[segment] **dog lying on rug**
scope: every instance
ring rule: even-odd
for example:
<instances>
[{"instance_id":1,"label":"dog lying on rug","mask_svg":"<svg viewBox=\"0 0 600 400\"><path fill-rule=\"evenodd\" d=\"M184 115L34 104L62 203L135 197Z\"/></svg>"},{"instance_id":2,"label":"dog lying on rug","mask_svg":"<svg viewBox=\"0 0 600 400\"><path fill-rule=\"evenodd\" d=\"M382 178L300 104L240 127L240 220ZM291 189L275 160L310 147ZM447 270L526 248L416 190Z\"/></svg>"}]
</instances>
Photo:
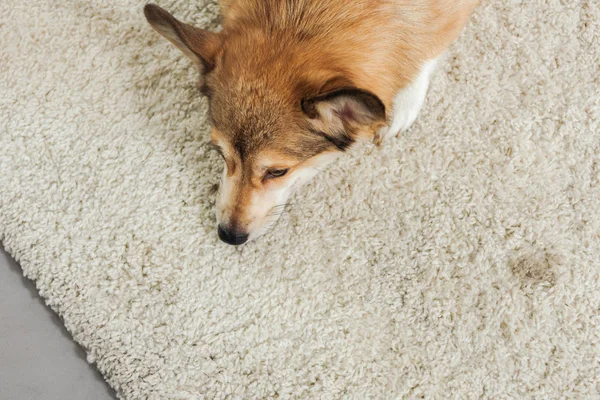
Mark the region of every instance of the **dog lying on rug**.
<instances>
[{"instance_id":1,"label":"dog lying on rug","mask_svg":"<svg viewBox=\"0 0 600 400\"><path fill-rule=\"evenodd\" d=\"M356 142L365 139L381 142L408 129L415 120L422 106L438 58L459 35L479 0L221 0L223 31L214 33L179 21L160 7L149 3L144 10L147 20L155 30L175 45L197 65L200 71L202 92L209 99L212 128L211 140L226 161L217 200L218 236L226 243L240 245L265 233L278 219L290 195Z\"/></svg>"}]
</instances>

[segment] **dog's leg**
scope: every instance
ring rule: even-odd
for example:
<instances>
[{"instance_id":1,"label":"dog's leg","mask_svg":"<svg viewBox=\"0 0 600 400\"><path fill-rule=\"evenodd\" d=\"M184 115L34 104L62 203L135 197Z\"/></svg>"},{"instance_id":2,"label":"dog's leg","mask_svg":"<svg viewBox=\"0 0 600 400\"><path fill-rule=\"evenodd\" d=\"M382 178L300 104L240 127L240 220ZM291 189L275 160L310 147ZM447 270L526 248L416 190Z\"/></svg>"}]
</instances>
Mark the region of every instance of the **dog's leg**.
<instances>
[{"instance_id":1,"label":"dog's leg","mask_svg":"<svg viewBox=\"0 0 600 400\"><path fill-rule=\"evenodd\" d=\"M375 136L374 142L379 145L384 140L389 137L398 136L403 132L409 129L416 119L421 108L422 108L429 85L431 76L440 57L428 61L424 64L415 80L407 86L400 90L396 96L394 101L390 124L380 129Z\"/></svg>"}]
</instances>

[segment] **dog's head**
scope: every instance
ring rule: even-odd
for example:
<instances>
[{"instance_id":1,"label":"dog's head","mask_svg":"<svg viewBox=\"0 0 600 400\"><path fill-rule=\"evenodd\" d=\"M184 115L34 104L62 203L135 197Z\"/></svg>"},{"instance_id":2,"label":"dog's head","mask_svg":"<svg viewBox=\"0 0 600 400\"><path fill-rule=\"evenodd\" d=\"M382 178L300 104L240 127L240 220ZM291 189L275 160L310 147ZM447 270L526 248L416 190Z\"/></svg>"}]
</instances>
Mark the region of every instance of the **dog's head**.
<instances>
[{"instance_id":1,"label":"dog's head","mask_svg":"<svg viewBox=\"0 0 600 400\"><path fill-rule=\"evenodd\" d=\"M385 108L381 100L370 92L354 87L350 76L313 41L278 34L266 35L262 30L239 21L229 23L225 19L221 33L213 33L181 22L156 5L147 5L143 11L152 27L181 50L196 63L201 73L201 92L209 98L212 129L211 140L226 162L217 199L218 236L225 242L237 245L260 236L275 223L292 193L361 137L368 136L385 122Z\"/></svg>"}]
</instances>

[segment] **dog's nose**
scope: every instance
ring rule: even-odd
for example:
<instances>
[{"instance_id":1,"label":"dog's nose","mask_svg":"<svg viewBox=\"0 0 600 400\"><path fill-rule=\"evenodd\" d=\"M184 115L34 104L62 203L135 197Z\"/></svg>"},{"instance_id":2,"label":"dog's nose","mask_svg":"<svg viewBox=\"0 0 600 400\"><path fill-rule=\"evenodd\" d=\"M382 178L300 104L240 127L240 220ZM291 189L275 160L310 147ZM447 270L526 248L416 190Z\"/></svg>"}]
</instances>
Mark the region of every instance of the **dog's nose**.
<instances>
[{"instance_id":1,"label":"dog's nose","mask_svg":"<svg viewBox=\"0 0 600 400\"><path fill-rule=\"evenodd\" d=\"M226 243L233 245L240 245L244 243L248 240L248 234L243 232L236 231L236 230L224 227L220 225L218 227L218 235L221 240Z\"/></svg>"}]
</instances>

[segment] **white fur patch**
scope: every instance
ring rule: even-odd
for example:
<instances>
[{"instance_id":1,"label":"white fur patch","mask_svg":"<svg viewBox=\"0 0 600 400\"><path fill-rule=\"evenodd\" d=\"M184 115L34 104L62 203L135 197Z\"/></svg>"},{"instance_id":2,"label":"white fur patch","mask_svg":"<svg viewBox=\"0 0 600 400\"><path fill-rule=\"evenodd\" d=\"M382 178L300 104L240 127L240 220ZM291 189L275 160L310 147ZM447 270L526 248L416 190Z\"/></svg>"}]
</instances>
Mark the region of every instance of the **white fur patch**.
<instances>
[{"instance_id":1,"label":"white fur patch","mask_svg":"<svg viewBox=\"0 0 600 400\"><path fill-rule=\"evenodd\" d=\"M400 90L396 96L393 107L391 121L390 125L382 128L377 134L376 139L379 142L389 137L396 136L409 129L416 119L423 105L429 85L431 75L436 67L439 57L425 63L416 79L406 87Z\"/></svg>"},{"instance_id":2,"label":"white fur patch","mask_svg":"<svg viewBox=\"0 0 600 400\"><path fill-rule=\"evenodd\" d=\"M227 166L224 162L223 169L221 181L217 195L216 204L216 214L217 224L222 223L220 222L228 223L229 216L224 214L225 206L229 201L232 197L234 192L235 178L227 176Z\"/></svg>"}]
</instances>

